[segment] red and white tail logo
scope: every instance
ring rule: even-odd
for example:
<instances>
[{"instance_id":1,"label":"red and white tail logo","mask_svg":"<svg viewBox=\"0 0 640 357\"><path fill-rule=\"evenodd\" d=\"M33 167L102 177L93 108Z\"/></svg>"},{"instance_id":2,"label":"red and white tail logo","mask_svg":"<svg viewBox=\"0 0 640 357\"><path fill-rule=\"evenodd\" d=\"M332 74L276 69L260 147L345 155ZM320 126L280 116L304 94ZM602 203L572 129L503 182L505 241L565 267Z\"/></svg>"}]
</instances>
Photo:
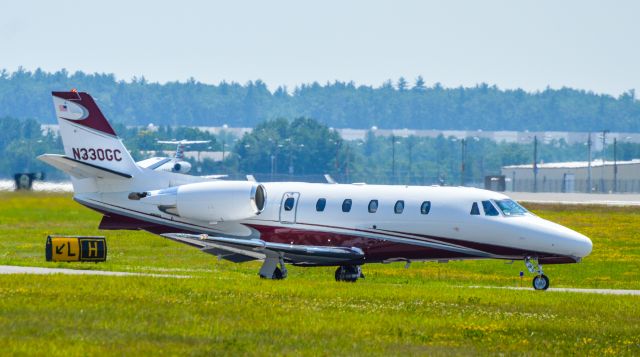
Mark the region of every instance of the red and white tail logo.
<instances>
[{"instance_id":1,"label":"red and white tail logo","mask_svg":"<svg viewBox=\"0 0 640 357\"><path fill-rule=\"evenodd\" d=\"M88 93L71 91L69 92L53 92L53 102L60 129L60 133L64 146L66 156L73 159L120 172L131 174L137 170L136 164L93 99Z\"/></svg>"},{"instance_id":2,"label":"red and white tail logo","mask_svg":"<svg viewBox=\"0 0 640 357\"><path fill-rule=\"evenodd\" d=\"M73 121L82 126L110 135L116 136L115 132L100 110L91 96L84 92L52 92L57 117L61 119Z\"/></svg>"}]
</instances>

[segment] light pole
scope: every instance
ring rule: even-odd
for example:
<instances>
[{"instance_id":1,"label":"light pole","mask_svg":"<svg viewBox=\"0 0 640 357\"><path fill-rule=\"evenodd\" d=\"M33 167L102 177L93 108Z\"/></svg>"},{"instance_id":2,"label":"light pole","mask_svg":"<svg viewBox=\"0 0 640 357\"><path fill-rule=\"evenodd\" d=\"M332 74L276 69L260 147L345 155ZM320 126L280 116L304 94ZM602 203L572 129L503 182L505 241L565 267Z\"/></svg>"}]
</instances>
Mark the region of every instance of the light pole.
<instances>
[{"instance_id":1,"label":"light pole","mask_svg":"<svg viewBox=\"0 0 640 357\"><path fill-rule=\"evenodd\" d=\"M617 159L617 138L614 137L613 146L613 159L614 163L613 164L613 192L616 193L617 191L617 176L618 172Z\"/></svg>"},{"instance_id":2,"label":"light pole","mask_svg":"<svg viewBox=\"0 0 640 357\"><path fill-rule=\"evenodd\" d=\"M592 143L591 134L589 131L588 135L588 139L587 143L588 149L588 157L587 186L587 193L591 193L592 191Z\"/></svg>"},{"instance_id":3,"label":"light pole","mask_svg":"<svg viewBox=\"0 0 640 357\"><path fill-rule=\"evenodd\" d=\"M272 154L270 157L271 161L271 180L273 183L274 178L275 168L275 155Z\"/></svg>"},{"instance_id":4,"label":"light pole","mask_svg":"<svg viewBox=\"0 0 640 357\"><path fill-rule=\"evenodd\" d=\"M461 168L460 185L464 187L465 162L466 150L466 144L467 146L466 139L462 137L461 142Z\"/></svg>"},{"instance_id":5,"label":"light pole","mask_svg":"<svg viewBox=\"0 0 640 357\"><path fill-rule=\"evenodd\" d=\"M392 132L391 138L392 142L392 183L395 183L396 170L395 167L395 136Z\"/></svg>"},{"instance_id":6,"label":"light pole","mask_svg":"<svg viewBox=\"0 0 640 357\"><path fill-rule=\"evenodd\" d=\"M537 140L537 136L534 136L534 140L533 165L533 176L534 174L533 191L537 193L537 175L538 171L537 162L537 147L538 145Z\"/></svg>"},{"instance_id":7,"label":"light pole","mask_svg":"<svg viewBox=\"0 0 640 357\"><path fill-rule=\"evenodd\" d=\"M290 139L292 138L288 138L284 140L286 141L285 142L289 143L288 158L289 159L288 172L289 176L292 176L293 174L293 164L292 159L293 145L294 145L292 140Z\"/></svg>"},{"instance_id":8,"label":"light pole","mask_svg":"<svg viewBox=\"0 0 640 357\"><path fill-rule=\"evenodd\" d=\"M220 135L222 140L222 162L224 163L226 151L225 149L226 147L226 130L228 127L228 125L227 124L223 124Z\"/></svg>"},{"instance_id":9,"label":"light pole","mask_svg":"<svg viewBox=\"0 0 640 357\"><path fill-rule=\"evenodd\" d=\"M606 192L605 185L605 176L606 154L606 134L610 131L606 129L602 131L602 160L601 181L601 191L602 193Z\"/></svg>"},{"instance_id":10,"label":"light pole","mask_svg":"<svg viewBox=\"0 0 640 357\"><path fill-rule=\"evenodd\" d=\"M407 140L408 152L408 179L410 185L412 182L412 153L414 142L414 136L410 136Z\"/></svg>"}]
</instances>

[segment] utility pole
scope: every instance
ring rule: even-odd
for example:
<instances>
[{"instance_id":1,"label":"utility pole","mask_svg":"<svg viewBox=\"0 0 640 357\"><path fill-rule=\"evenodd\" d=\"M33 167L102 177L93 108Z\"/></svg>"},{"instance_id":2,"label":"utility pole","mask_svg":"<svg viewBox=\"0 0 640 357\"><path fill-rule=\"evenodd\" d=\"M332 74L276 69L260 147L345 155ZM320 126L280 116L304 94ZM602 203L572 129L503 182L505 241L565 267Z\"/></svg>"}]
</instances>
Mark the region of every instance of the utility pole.
<instances>
[{"instance_id":1,"label":"utility pole","mask_svg":"<svg viewBox=\"0 0 640 357\"><path fill-rule=\"evenodd\" d=\"M587 180L587 193L591 193L592 191L592 143L591 134L589 131L587 144L588 146L588 170L587 175L588 173Z\"/></svg>"},{"instance_id":2,"label":"utility pole","mask_svg":"<svg viewBox=\"0 0 640 357\"><path fill-rule=\"evenodd\" d=\"M601 181L601 192L604 193L606 192L605 185L605 175L606 153L606 134L610 131L605 129L602 133L602 160Z\"/></svg>"},{"instance_id":3,"label":"utility pole","mask_svg":"<svg viewBox=\"0 0 640 357\"><path fill-rule=\"evenodd\" d=\"M223 124L223 125L220 131L220 135L222 140L222 163L224 167L224 162L226 155L226 133L225 129L229 128L227 124Z\"/></svg>"},{"instance_id":4,"label":"utility pole","mask_svg":"<svg viewBox=\"0 0 640 357\"><path fill-rule=\"evenodd\" d=\"M466 140L464 137L461 141L461 169L460 186L464 186L465 163Z\"/></svg>"},{"instance_id":5,"label":"utility pole","mask_svg":"<svg viewBox=\"0 0 640 357\"><path fill-rule=\"evenodd\" d=\"M618 172L617 161L617 138L614 137L613 146L613 159L614 163L613 172L613 192L616 193L617 191L617 176Z\"/></svg>"},{"instance_id":6,"label":"utility pole","mask_svg":"<svg viewBox=\"0 0 640 357\"><path fill-rule=\"evenodd\" d=\"M412 155L413 141L413 137L409 137L407 141L408 149L408 174L409 176L408 179L410 185L412 182Z\"/></svg>"},{"instance_id":7,"label":"utility pole","mask_svg":"<svg viewBox=\"0 0 640 357\"><path fill-rule=\"evenodd\" d=\"M271 161L271 180L273 183L274 178L275 168L275 155L272 154L270 157Z\"/></svg>"},{"instance_id":8,"label":"utility pole","mask_svg":"<svg viewBox=\"0 0 640 357\"><path fill-rule=\"evenodd\" d=\"M349 149L350 147L348 143L346 143L346 149L345 147L346 152L346 156L345 158L346 162L345 167L345 174L347 182L350 182L349 175L349 153Z\"/></svg>"},{"instance_id":9,"label":"utility pole","mask_svg":"<svg viewBox=\"0 0 640 357\"><path fill-rule=\"evenodd\" d=\"M534 136L534 142L533 163L533 176L534 174L533 191L537 193L537 175L538 171L537 160L538 162L537 155L537 149L538 145L537 136Z\"/></svg>"},{"instance_id":10,"label":"utility pole","mask_svg":"<svg viewBox=\"0 0 640 357\"><path fill-rule=\"evenodd\" d=\"M395 158L395 135L393 134L391 135L392 143L392 183L394 183L396 182L395 177L396 177Z\"/></svg>"}]
</instances>

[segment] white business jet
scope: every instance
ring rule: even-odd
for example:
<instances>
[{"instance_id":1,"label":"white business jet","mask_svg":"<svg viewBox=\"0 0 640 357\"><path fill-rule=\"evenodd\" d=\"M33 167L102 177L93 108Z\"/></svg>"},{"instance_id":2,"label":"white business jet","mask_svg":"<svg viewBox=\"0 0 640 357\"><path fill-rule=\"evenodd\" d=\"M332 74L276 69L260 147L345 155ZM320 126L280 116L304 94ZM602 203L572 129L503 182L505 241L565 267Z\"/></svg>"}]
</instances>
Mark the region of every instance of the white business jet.
<instances>
[{"instance_id":1,"label":"white business jet","mask_svg":"<svg viewBox=\"0 0 640 357\"><path fill-rule=\"evenodd\" d=\"M536 216L503 194L474 188L456 187L312 183L294 182L267 182L218 180L149 169L136 164L90 95L83 92L53 92L53 100L64 146L64 155L44 154L39 159L69 174L73 184L75 201L104 214L99 228L143 230L193 246L205 252L233 262L263 260L259 275L264 278L281 279L287 276L286 264L301 266L336 266L335 280L353 282L362 277L361 265L371 263L483 259L524 260L529 271L534 274L533 287L541 291L549 288L549 279L543 273L542 264L578 263L592 251L592 241L584 235Z\"/></svg>"}]
</instances>

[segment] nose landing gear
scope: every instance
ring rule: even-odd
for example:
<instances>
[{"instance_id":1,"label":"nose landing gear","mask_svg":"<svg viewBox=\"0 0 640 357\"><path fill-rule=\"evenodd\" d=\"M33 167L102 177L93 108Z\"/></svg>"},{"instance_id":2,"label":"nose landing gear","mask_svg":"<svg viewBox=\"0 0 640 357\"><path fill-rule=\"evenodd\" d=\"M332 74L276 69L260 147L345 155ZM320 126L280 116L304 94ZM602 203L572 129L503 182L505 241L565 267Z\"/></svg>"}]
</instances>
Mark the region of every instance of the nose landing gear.
<instances>
[{"instance_id":1,"label":"nose landing gear","mask_svg":"<svg viewBox=\"0 0 640 357\"><path fill-rule=\"evenodd\" d=\"M549 278L543 273L542 265L538 263L537 257L531 257L527 256L525 259L525 264L530 273L538 274L533 278L533 286L535 290L546 290L549 288L550 284Z\"/></svg>"}]
</instances>

